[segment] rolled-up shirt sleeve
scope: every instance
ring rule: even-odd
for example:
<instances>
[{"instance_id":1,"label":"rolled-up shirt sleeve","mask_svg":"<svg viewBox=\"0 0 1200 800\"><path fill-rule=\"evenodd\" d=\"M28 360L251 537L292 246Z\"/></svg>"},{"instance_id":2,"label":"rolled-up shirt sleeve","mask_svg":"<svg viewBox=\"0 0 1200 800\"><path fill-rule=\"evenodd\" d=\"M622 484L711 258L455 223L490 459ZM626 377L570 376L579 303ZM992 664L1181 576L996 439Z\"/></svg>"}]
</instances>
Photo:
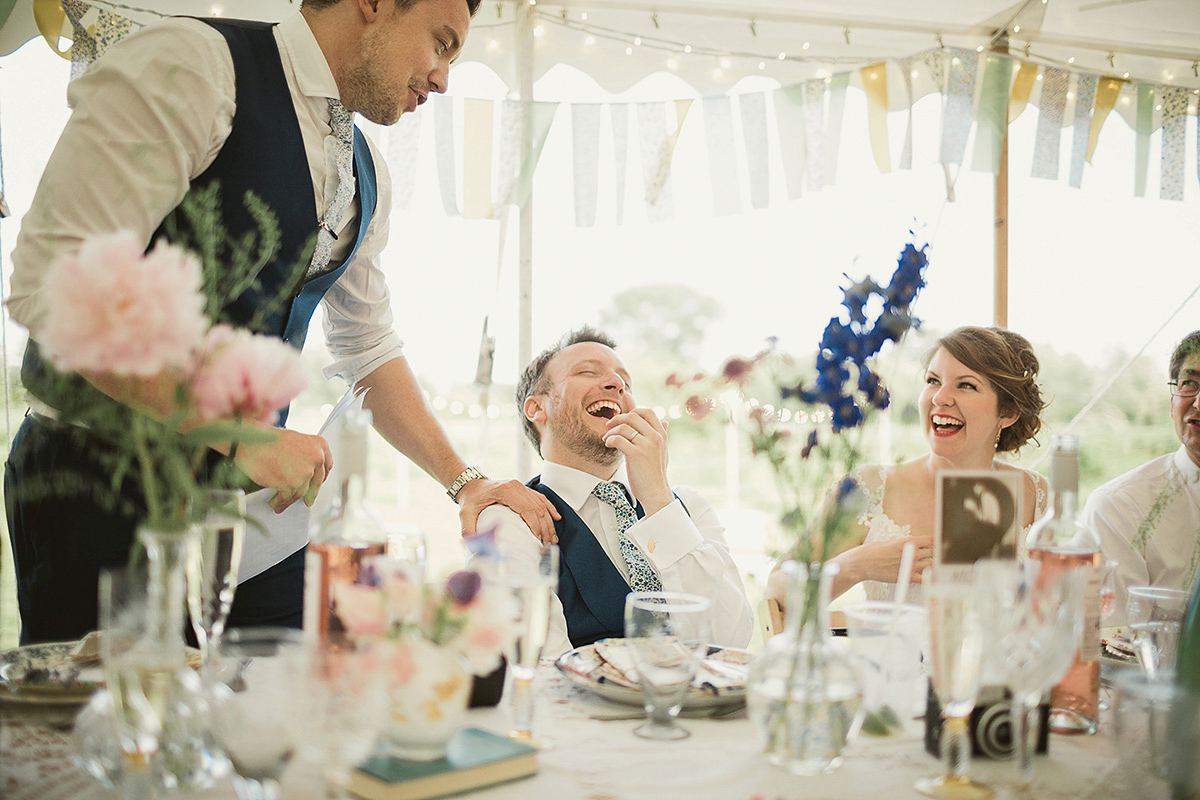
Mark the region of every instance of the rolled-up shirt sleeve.
<instances>
[{"instance_id":1,"label":"rolled-up shirt sleeve","mask_svg":"<svg viewBox=\"0 0 1200 800\"><path fill-rule=\"evenodd\" d=\"M386 362L403 355L403 343L394 329L389 293L381 263L382 251L388 239L391 202L390 178L383 156L368 139L375 166L378 193L376 211L361 244L346 270L323 298L325 340L334 361L323 370L327 378L339 375L352 385Z\"/></svg>"}]
</instances>

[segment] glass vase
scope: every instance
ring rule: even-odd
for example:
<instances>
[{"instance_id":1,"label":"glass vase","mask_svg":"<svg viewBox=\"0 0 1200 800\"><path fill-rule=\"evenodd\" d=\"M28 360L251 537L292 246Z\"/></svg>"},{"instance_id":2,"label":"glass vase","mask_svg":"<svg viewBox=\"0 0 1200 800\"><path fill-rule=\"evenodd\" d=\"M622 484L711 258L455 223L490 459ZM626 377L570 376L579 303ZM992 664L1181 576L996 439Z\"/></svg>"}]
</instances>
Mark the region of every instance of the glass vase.
<instances>
[{"instance_id":1,"label":"glass vase","mask_svg":"<svg viewBox=\"0 0 1200 800\"><path fill-rule=\"evenodd\" d=\"M802 776L834 770L843 760L845 749L861 725L863 688L860 677L846 653L833 644L827 609L831 580L838 567L833 563L805 565L787 561L782 567L788 577L785 631L769 639L751 662L747 688L749 714L764 743L768 762Z\"/></svg>"}]
</instances>

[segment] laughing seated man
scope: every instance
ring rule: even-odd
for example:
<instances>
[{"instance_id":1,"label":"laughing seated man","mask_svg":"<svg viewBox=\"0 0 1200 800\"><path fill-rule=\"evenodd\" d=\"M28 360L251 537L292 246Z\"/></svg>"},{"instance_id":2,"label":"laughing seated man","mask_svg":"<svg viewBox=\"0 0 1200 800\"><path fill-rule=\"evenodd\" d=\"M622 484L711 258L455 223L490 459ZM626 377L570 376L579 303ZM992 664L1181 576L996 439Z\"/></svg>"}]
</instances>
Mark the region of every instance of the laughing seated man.
<instances>
[{"instance_id":1,"label":"laughing seated man","mask_svg":"<svg viewBox=\"0 0 1200 800\"><path fill-rule=\"evenodd\" d=\"M519 379L516 396L526 433L544 460L542 474L528 484L548 497L563 518L555 523L561 557L558 591L552 607L549 636L541 655L552 657L605 637L622 637L625 596L635 590L683 591L703 595L711 599L712 641L723 646L746 647L752 632L752 615L740 576L724 538L724 530L711 504L696 492L682 486L672 487L667 478L667 429L651 409L636 406L628 373L608 336L585 327L568 334L533 360ZM522 518L504 507L486 508L479 520L479 530L495 529L497 550L506 558L536 559L540 544Z\"/></svg>"}]
</instances>

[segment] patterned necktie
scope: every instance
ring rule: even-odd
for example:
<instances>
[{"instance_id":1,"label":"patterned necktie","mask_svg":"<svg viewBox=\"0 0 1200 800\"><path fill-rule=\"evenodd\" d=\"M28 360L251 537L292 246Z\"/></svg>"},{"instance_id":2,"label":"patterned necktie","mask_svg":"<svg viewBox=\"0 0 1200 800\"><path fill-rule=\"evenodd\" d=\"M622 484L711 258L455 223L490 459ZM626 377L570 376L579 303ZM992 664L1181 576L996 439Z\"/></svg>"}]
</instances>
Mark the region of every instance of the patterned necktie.
<instances>
[{"instance_id":1,"label":"patterned necktie","mask_svg":"<svg viewBox=\"0 0 1200 800\"><path fill-rule=\"evenodd\" d=\"M327 192L326 205L318 235L316 246L306 277L311 278L325 271L328 266L336 233L354 197L355 185L353 174L353 128L352 115L337 99L328 98L332 133L328 138L334 140L333 147L337 178L336 189L331 195ZM326 151L330 149L327 138Z\"/></svg>"},{"instance_id":2,"label":"patterned necktie","mask_svg":"<svg viewBox=\"0 0 1200 800\"><path fill-rule=\"evenodd\" d=\"M623 488L616 482L600 482L594 488L592 494L615 509L618 526L619 548L628 568L631 588L636 591L661 591L662 587L661 581L639 548L625 532L636 522L636 515Z\"/></svg>"}]
</instances>

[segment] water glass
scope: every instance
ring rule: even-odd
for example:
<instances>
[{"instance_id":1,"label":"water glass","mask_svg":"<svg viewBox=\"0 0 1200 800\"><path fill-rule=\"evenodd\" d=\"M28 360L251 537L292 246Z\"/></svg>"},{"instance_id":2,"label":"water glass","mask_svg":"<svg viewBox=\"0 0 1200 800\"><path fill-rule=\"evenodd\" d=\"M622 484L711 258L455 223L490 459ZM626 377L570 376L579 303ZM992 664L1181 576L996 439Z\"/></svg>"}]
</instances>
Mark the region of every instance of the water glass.
<instances>
[{"instance_id":1,"label":"water glass","mask_svg":"<svg viewBox=\"0 0 1200 800\"><path fill-rule=\"evenodd\" d=\"M1188 593L1180 590L1151 586L1133 586L1128 589L1127 617L1132 643L1143 670L1149 675L1153 675L1161 669L1171 671L1174 667L1180 630L1189 599Z\"/></svg>"},{"instance_id":2,"label":"water glass","mask_svg":"<svg viewBox=\"0 0 1200 800\"><path fill-rule=\"evenodd\" d=\"M534 703L533 682L543 647L548 637L551 603L551 598L557 590L560 555L558 545L539 543L537 555L532 559L513 556L501 559L497 565L496 577L512 594L516 634L506 654L512 678L511 698L513 725L510 737L545 748L550 744L544 739L535 739L533 732Z\"/></svg>"},{"instance_id":3,"label":"water glass","mask_svg":"<svg viewBox=\"0 0 1200 800\"><path fill-rule=\"evenodd\" d=\"M427 536L415 526L407 525L388 526L385 553L388 558L408 564L406 572L414 583L423 585L427 568Z\"/></svg>"},{"instance_id":4,"label":"water glass","mask_svg":"<svg viewBox=\"0 0 1200 800\"><path fill-rule=\"evenodd\" d=\"M240 800L276 800L279 796L279 778L298 748L301 730L306 727L308 703L304 700L308 673L307 651L300 630L286 628L234 628L225 637L214 674L223 687L218 696L216 733L235 771L234 787Z\"/></svg>"},{"instance_id":5,"label":"water glass","mask_svg":"<svg viewBox=\"0 0 1200 800\"><path fill-rule=\"evenodd\" d=\"M218 652L237 586L246 527L246 498L242 489L211 489L204 493L204 514L199 524L200 534L188 560L187 593L188 610L204 662L208 664L210 653Z\"/></svg>"},{"instance_id":6,"label":"water glass","mask_svg":"<svg viewBox=\"0 0 1200 800\"><path fill-rule=\"evenodd\" d=\"M1115 726L1123 776L1131 781L1131 786L1136 786L1141 798L1167 798L1170 794L1167 781L1170 738L1171 708L1178 691L1170 673L1147 674L1137 670L1127 669L1115 680Z\"/></svg>"},{"instance_id":7,"label":"water glass","mask_svg":"<svg viewBox=\"0 0 1200 800\"><path fill-rule=\"evenodd\" d=\"M900 732L924 705L924 672L922 668L922 646L927 639L928 617L926 609L917 605L906 604L899 606L889 602L867 601L847 605L843 610L846 619L849 650L863 677L864 693L863 702L867 712L862 729L868 735L884 735Z\"/></svg>"},{"instance_id":8,"label":"water glass","mask_svg":"<svg viewBox=\"0 0 1200 800\"><path fill-rule=\"evenodd\" d=\"M641 689L648 720L634 731L639 737L662 740L681 739L690 735L688 731L678 726L675 721L710 640L710 600L700 595L671 592L631 592L625 600L625 635Z\"/></svg>"}]
</instances>

